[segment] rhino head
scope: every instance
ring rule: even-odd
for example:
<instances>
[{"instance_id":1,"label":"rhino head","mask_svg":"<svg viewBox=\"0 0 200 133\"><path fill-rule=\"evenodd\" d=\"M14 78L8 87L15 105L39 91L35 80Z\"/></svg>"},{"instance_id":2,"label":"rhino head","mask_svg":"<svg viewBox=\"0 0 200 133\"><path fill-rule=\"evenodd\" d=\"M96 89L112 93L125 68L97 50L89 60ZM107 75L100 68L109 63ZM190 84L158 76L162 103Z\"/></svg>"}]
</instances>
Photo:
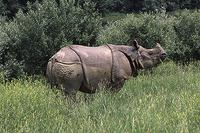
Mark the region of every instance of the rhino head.
<instances>
[{"instance_id":1,"label":"rhino head","mask_svg":"<svg viewBox=\"0 0 200 133\"><path fill-rule=\"evenodd\" d=\"M161 63L166 59L167 55L167 54L164 49L163 49L159 43L156 43L156 46L154 48L148 49L143 47L139 45L138 44L137 41L134 41L135 44L133 45L138 45L138 50L139 55L138 57L139 63L142 69L148 69L156 66Z\"/></svg>"}]
</instances>

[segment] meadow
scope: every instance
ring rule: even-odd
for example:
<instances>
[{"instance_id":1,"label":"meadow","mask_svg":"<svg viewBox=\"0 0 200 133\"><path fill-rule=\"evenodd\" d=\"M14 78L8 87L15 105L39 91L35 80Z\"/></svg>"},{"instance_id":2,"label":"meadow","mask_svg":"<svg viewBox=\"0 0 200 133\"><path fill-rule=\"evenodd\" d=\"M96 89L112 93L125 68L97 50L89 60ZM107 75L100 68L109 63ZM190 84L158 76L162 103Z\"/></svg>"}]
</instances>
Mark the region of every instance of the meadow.
<instances>
[{"instance_id":1,"label":"meadow","mask_svg":"<svg viewBox=\"0 0 200 133\"><path fill-rule=\"evenodd\" d=\"M92 133L108 133L112 132L119 133L169 132L170 133L176 132L184 133L191 132L195 133L200 132L200 27L200 16L199 7L200 3L197 1L163 1L164 3L153 0L145 0L141 5L139 0L135 4L131 5L127 0L118 0L118 2L111 0L104 1L90 0L85 1L81 0L52 0L45 1L41 0L34 3L24 0L25 5L21 5L19 0L12 4L0 0L0 110L0 133L16 133L25 132L32 133L36 132L55 133L81 132ZM166 51L170 60L160 65L151 72L147 71L141 71L137 77L129 79L119 93L113 94L105 91L103 86L101 91L92 95L86 94L87 101L83 93L78 93L77 103L70 102L63 96L62 92L55 88L51 89L44 76L37 76L45 73L47 63L50 57L61 48L70 44L78 44L90 46L100 45L109 43L114 44L124 44L129 45L133 39L137 39L138 43L147 48L154 47L156 42L159 42ZM14 11L14 8L22 9L17 12ZM36 75L31 77L23 75ZM181 10L186 8L191 10ZM179 65L173 62L179 62ZM117 13L114 11L121 11Z\"/></svg>"},{"instance_id":2,"label":"meadow","mask_svg":"<svg viewBox=\"0 0 200 133\"><path fill-rule=\"evenodd\" d=\"M51 133L73 132L102 133L113 132L117 133L126 132L128 133L133 132L139 133L148 132L171 132L192 132L196 133L200 131L200 63L196 62L186 66L178 65L172 62L167 62L160 65L151 72L143 71L139 73L138 77L129 79L120 92L115 94L103 91L101 91L93 95L87 95L89 100L85 101L83 93L79 93L78 96L77 103L70 103L64 98L61 92L50 88L46 83L44 78L24 78L8 82L0 81L0 132L4 133L8 132L12 133L17 132L46 132Z\"/></svg>"}]
</instances>

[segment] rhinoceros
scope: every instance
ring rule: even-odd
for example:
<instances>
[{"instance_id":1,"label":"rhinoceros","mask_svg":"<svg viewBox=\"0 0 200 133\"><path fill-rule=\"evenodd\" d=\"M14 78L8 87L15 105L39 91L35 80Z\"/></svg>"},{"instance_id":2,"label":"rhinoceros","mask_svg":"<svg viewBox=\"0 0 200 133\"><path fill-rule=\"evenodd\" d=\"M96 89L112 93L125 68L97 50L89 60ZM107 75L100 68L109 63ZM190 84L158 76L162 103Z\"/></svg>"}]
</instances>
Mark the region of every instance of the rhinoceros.
<instances>
[{"instance_id":1,"label":"rhinoceros","mask_svg":"<svg viewBox=\"0 0 200 133\"><path fill-rule=\"evenodd\" d=\"M48 81L53 85L59 85L62 89L66 95L72 96L76 95L77 91L88 93L95 93L99 88L99 84L104 83L110 90L115 92L119 91L122 87L125 81L132 76L137 76L138 70L143 69L150 68L162 62L166 58L166 53L159 43L152 49L147 49L139 45L137 41L133 41L135 42L130 46L122 45L116 45L108 44L96 47L90 47L78 45L70 45L62 48L54 55L49 59L46 73Z\"/></svg>"}]
</instances>

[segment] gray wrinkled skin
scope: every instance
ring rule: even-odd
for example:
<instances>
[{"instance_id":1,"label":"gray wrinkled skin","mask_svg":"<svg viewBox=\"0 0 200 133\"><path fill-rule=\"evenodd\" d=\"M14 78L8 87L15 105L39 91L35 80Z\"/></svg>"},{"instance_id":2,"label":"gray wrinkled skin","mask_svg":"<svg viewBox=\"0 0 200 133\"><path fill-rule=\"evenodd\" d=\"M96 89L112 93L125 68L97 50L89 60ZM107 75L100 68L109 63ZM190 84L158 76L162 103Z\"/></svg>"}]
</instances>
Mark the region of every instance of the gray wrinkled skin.
<instances>
[{"instance_id":1,"label":"gray wrinkled skin","mask_svg":"<svg viewBox=\"0 0 200 133\"><path fill-rule=\"evenodd\" d=\"M140 55L140 57L139 55L142 64L142 68L146 69L151 68L156 66L164 61L167 55L165 51L158 42L155 47L151 49L147 49L141 46L140 46L138 50Z\"/></svg>"},{"instance_id":2,"label":"gray wrinkled skin","mask_svg":"<svg viewBox=\"0 0 200 133\"><path fill-rule=\"evenodd\" d=\"M150 68L162 62L166 56L166 54L162 47L158 43L155 48L151 49L146 49L138 45L136 40L132 46L118 45L106 45L95 47L89 47L77 45L66 46L60 50L54 55L50 58L47 67L46 75L49 82L53 85L57 85L62 88L66 95L75 97L77 91L88 93L95 93L99 89L99 85L103 84L112 91L116 92L120 90L126 80L130 78L130 76L137 76L137 69L143 69Z\"/></svg>"}]
</instances>

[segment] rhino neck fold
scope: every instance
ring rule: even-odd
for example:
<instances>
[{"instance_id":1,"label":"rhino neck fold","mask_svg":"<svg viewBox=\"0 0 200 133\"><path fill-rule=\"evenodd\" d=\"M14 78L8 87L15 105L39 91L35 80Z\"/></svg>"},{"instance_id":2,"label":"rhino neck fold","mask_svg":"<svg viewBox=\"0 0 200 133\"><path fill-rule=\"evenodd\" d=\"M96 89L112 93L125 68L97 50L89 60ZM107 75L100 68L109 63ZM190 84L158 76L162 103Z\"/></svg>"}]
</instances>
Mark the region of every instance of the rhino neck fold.
<instances>
[{"instance_id":1,"label":"rhino neck fold","mask_svg":"<svg viewBox=\"0 0 200 133\"><path fill-rule=\"evenodd\" d=\"M139 67L137 58L133 60L128 56L126 56L129 61L131 68L132 74L130 75L136 77L138 75L138 71Z\"/></svg>"},{"instance_id":2,"label":"rhino neck fold","mask_svg":"<svg viewBox=\"0 0 200 133\"><path fill-rule=\"evenodd\" d=\"M124 54L128 60L131 67L131 71L132 71L130 76L137 76L138 74L138 69L142 68L141 67L141 66L138 59L138 55L133 59L124 51L126 50L120 50L109 44L106 44L106 46L110 49L112 57L111 58L112 62L111 73L111 83L115 83L116 79L118 78L116 74L115 76L116 70L117 72L119 68L116 68L115 65L116 61L118 60L115 56L116 53L117 55L117 52L120 52Z\"/></svg>"},{"instance_id":3,"label":"rhino neck fold","mask_svg":"<svg viewBox=\"0 0 200 133\"><path fill-rule=\"evenodd\" d=\"M111 71L111 83L115 82L115 77L113 73L115 72L113 72L114 70L114 58L112 46L108 44L105 45L110 49L112 57L111 58L112 62Z\"/></svg>"},{"instance_id":4,"label":"rhino neck fold","mask_svg":"<svg viewBox=\"0 0 200 133\"><path fill-rule=\"evenodd\" d=\"M138 69L144 69L144 67L140 59L140 57L139 55L136 59L136 65Z\"/></svg>"}]
</instances>

